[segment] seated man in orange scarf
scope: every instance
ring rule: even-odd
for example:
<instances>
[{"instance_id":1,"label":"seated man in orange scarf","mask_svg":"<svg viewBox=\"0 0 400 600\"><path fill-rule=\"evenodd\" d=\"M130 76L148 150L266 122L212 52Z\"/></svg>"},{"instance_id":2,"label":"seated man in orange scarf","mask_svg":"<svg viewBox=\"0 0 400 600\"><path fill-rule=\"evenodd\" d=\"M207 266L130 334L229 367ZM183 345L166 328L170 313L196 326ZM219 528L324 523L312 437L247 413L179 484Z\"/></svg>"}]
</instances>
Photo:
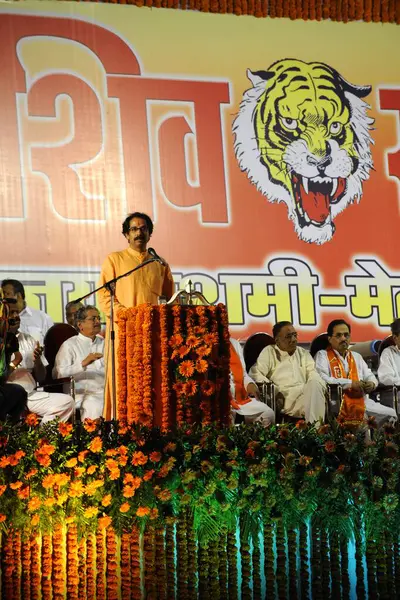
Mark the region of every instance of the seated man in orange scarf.
<instances>
[{"instance_id":1,"label":"seated man in orange scarf","mask_svg":"<svg viewBox=\"0 0 400 600\"><path fill-rule=\"evenodd\" d=\"M343 399L339 415L346 421L355 425L360 424L364 421L365 413L369 416L374 416L379 426L390 420L397 419L394 409L373 401L368 395L378 386L377 380L359 353L349 351L351 328L346 321L339 319L331 322L327 329L329 345L327 349L319 351L315 356L316 368L322 378L328 383L337 383L343 385L344 389Z\"/></svg>"},{"instance_id":2,"label":"seated man in orange scarf","mask_svg":"<svg viewBox=\"0 0 400 600\"><path fill-rule=\"evenodd\" d=\"M272 409L266 404L258 399L260 396L258 387L246 372L242 348L240 344L237 340L230 338L231 346L230 345L231 355L231 392L232 400L231 402L233 414L238 414L243 415L246 423L260 422L263 426L267 427L275 422L275 415Z\"/></svg>"}]
</instances>

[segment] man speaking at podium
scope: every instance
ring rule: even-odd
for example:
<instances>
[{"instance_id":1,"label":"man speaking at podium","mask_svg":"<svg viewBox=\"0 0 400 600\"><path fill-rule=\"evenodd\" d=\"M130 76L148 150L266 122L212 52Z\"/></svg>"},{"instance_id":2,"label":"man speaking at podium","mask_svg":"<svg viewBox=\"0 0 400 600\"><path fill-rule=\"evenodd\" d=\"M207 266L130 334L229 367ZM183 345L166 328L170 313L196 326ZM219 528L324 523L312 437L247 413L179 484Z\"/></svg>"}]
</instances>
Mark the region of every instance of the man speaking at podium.
<instances>
[{"instance_id":1,"label":"man speaking at podium","mask_svg":"<svg viewBox=\"0 0 400 600\"><path fill-rule=\"evenodd\" d=\"M133 307L143 303L158 304L158 296L164 296L168 299L173 295L174 284L170 267L162 260L151 263L121 279L116 283L114 305L116 374L117 370L118 328L117 322L119 309ZM150 217L144 213L134 212L125 219L122 226L122 232L129 245L125 250L114 252L107 257L102 267L99 286L129 271L155 255L148 253L147 245L153 232L153 223ZM104 410L104 419L111 419L112 394L112 367L109 338L110 326L109 320L110 310L110 292L104 288L98 292L99 304L107 319L106 350L106 357L107 371Z\"/></svg>"}]
</instances>

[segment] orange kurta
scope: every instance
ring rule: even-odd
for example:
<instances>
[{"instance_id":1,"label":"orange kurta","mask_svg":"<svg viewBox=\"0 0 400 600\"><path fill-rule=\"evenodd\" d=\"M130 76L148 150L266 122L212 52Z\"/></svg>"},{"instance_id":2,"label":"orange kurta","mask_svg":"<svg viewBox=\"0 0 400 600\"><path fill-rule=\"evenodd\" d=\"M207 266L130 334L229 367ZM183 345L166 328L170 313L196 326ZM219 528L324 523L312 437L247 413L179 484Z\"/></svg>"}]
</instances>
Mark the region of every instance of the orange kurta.
<instances>
[{"instance_id":1,"label":"orange kurta","mask_svg":"<svg viewBox=\"0 0 400 600\"><path fill-rule=\"evenodd\" d=\"M158 304L158 296L166 296L168 300L173 295L174 285L171 271L168 265L165 267L156 261L117 281L114 308L114 317L116 322L119 309L132 307L144 303ZM99 282L100 285L128 271L151 257L147 252L141 253L130 248L121 251L112 253L106 259L103 265ZM109 338L110 325L109 321L110 307L110 296L108 291L104 289L98 292L98 299L101 310L105 313L107 321L106 344L106 362L107 366L104 411L104 419L111 419L111 401L112 395L111 372L111 360L108 359L110 347ZM115 322L115 355L117 358L118 348L118 327ZM118 364L116 359L117 389L118 387Z\"/></svg>"}]
</instances>

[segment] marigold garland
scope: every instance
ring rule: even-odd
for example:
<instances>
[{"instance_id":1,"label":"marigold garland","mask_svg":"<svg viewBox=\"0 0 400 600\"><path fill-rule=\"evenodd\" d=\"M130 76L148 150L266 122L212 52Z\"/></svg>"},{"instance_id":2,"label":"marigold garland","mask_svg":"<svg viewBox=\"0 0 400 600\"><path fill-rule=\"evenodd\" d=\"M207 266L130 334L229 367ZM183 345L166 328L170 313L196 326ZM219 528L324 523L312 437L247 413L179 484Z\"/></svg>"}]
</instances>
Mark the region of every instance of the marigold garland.
<instances>
[{"instance_id":1,"label":"marigold garland","mask_svg":"<svg viewBox=\"0 0 400 600\"><path fill-rule=\"evenodd\" d=\"M146 598L156 600L156 586L155 563L155 531L153 525L147 524L144 534L143 553L144 551L144 585L146 594Z\"/></svg>"},{"instance_id":2,"label":"marigold garland","mask_svg":"<svg viewBox=\"0 0 400 600\"><path fill-rule=\"evenodd\" d=\"M153 306L149 305L150 306L143 307L142 315L143 323L143 361L142 365L143 371L143 415L141 421L142 424L150 427L153 425L153 413L152 390L152 341L153 311Z\"/></svg>"},{"instance_id":3,"label":"marigold garland","mask_svg":"<svg viewBox=\"0 0 400 600\"><path fill-rule=\"evenodd\" d=\"M160 305L159 309L160 319L160 333L161 355L161 390L162 412L162 431L167 431L171 424L170 419L170 400L169 377L169 363L168 330L167 305Z\"/></svg>"},{"instance_id":4,"label":"marigold garland","mask_svg":"<svg viewBox=\"0 0 400 600\"><path fill-rule=\"evenodd\" d=\"M40 550L39 546L38 539L35 535L31 535L30 542L31 564L31 579L30 584L31 600L39 600L41 595L40 591L41 585L40 562Z\"/></svg>"},{"instance_id":5,"label":"marigold garland","mask_svg":"<svg viewBox=\"0 0 400 600\"><path fill-rule=\"evenodd\" d=\"M187 530L186 511L184 510L179 514L176 526L176 536L177 558L177 594L180 599L184 600L188 600L188 563L187 540L186 534Z\"/></svg>"},{"instance_id":6,"label":"marigold garland","mask_svg":"<svg viewBox=\"0 0 400 600\"><path fill-rule=\"evenodd\" d=\"M193 514L188 511L186 516L187 520L187 541L188 563L188 592L189 598L195 597L197 593L197 550L196 535L194 529L194 525Z\"/></svg>"},{"instance_id":7,"label":"marigold garland","mask_svg":"<svg viewBox=\"0 0 400 600\"><path fill-rule=\"evenodd\" d=\"M299 543L300 565L300 578L301 598L308 598L310 593L309 582L310 584L309 562L308 545L308 525L305 523L300 524Z\"/></svg>"},{"instance_id":8,"label":"marigold garland","mask_svg":"<svg viewBox=\"0 0 400 600\"><path fill-rule=\"evenodd\" d=\"M289 598L294 598L298 597L297 574L297 565L298 543L297 532L293 528L289 528L287 532L288 548L288 559L289 581Z\"/></svg>"},{"instance_id":9,"label":"marigold garland","mask_svg":"<svg viewBox=\"0 0 400 600\"><path fill-rule=\"evenodd\" d=\"M130 549L130 534L127 532L123 532L121 536L120 558L121 574L121 600L131 600L131 572Z\"/></svg>"},{"instance_id":10,"label":"marigold garland","mask_svg":"<svg viewBox=\"0 0 400 600\"><path fill-rule=\"evenodd\" d=\"M332 593L340 596L341 590L341 577L340 558L339 537L337 532L332 532L330 536L330 559L332 575Z\"/></svg>"},{"instance_id":11,"label":"marigold garland","mask_svg":"<svg viewBox=\"0 0 400 600\"><path fill-rule=\"evenodd\" d=\"M228 532L227 537L227 545L228 567L228 578L229 600L237 600L239 596L238 595L238 579L237 556L238 552L237 548L236 537L236 532Z\"/></svg>"},{"instance_id":12,"label":"marigold garland","mask_svg":"<svg viewBox=\"0 0 400 600\"><path fill-rule=\"evenodd\" d=\"M228 566L227 543L227 530L226 526L222 526L219 538L218 555L219 569L218 574L220 585L220 600L228 600ZM189 550L189 557L190 555L190 548Z\"/></svg>"},{"instance_id":13,"label":"marigold garland","mask_svg":"<svg viewBox=\"0 0 400 600\"><path fill-rule=\"evenodd\" d=\"M199 598L207 598L210 596L209 581L209 569L210 567L209 550L208 544L203 544L199 546L198 555L198 563L199 585Z\"/></svg>"},{"instance_id":14,"label":"marigold garland","mask_svg":"<svg viewBox=\"0 0 400 600\"><path fill-rule=\"evenodd\" d=\"M242 579L241 584L241 598L244 600L252 600L251 585L250 587L252 574L251 562L250 547L248 538L245 534L245 529L244 524L241 517L240 530L240 546L241 568Z\"/></svg>"},{"instance_id":15,"label":"marigold garland","mask_svg":"<svg viewBox=\"0 0 400 600\"><path fill-rule=\"evenodd\" d=\"M165 539L165 527L161 526L157 526L155 530L155 549L157 565L156 572L156 579L157 591L156 595L158 600L167 600L167 579L166 562Z\"/></svg>"},{"instance_id":16,"label":"marigold garland","mask_svg":"<svg viewBox=\"0 0 400 600\"><path fill-rule=\"evenodd\" d=\"M67 557L67 592L69 600L78 600L78 586L79 582L78 567L78 540L77 527L75 523L71 523L68 527L67 532L67 545L66 549Z\"/></svg>"},{"instance_id":17,"label":"marigold garland","mask_svg":"<svg viewBox=\"0 0 400 600\"><path fill-rule=\"evenodd\" d=\"M22 577L22 594L24 600L31 600L31 590L30 586L31 576L31 546L29 537L27 537L24 531L24 537L22 541L21 555Z\"/></svg>"},{"instance_id":18,"label":"marigold garland","mask_svg":"<svg viewBox=\"0 0 400 600\"><path fill-rule=\"evenodd\" d=\"M127 378L128 374L127 367L126 340L127 316L121 310L118 316L118 339L117 362L118 367L117 370L118 374L117 383L117 407L118 419L125 421L127 420Z\"/></svg>"},{"instance_id":19,"label":"marigold garland","mask_svg":"<svg viewBox=\"0 0 400 600\"><path fill-rule=\"evenodd\" d=\"M4 590L5 598L13 599L13 574L15 567L14 561L13 542L13 536L11 531L9 531L8 534L3 534L2 537L2 565L3 583L2 587Z\"/></svg>"},{"instance_id":20,"label":"marigold garland","mask_svg":"<svg viewBox=\"0 0 400 600\"><path fill-rule=\"evenodd\" d=\"M104 534L104 529L98 529L96 535L96 600L106 600L105 579L105 565Z\"/></svg>"},{"instance_id":21,"label":"marigold garland","mask_svg":"<svg viewBox=\"0 0 400 600\"><path fill-rule=\"evenodd\" d=\"M78 573L79 577L78 590L78 594L79 600L87 600L87 573L86 569L87 565L86 559L87 555L86 538L82 537L79 542L78 547Z\"/></svg>"},{"instance_id":22,"label":"marigold garland","mask_svg":"<svg viewBox=\"0 0 400 600\"><path fill-rule=\"evenodd\" d=\"M119 586L118 583L117 570L118 566L117 561L117 546L115 532L111 526L106 529L106 578L107 600L118 600L118 590Z\"/></svg>"},{"instance_id":23,"label":"marigold garland","mask_svg":"<svg viewBox=\"0 0 400 600\"><path fill-rule=\"evenodd\" d=\"M52 548L53 552L52 561L52 576L53 600L63 600L64 598L65 586L64 552L63 544L64 536L62 525L57 525L54 531L52 539Z\"/></svg>"},{"instance_id":24,"label":"marigold garland","mask_svg":"<svg viewBox=\"0 0 400 600\"><path fill-rule=\"evenodd\" d=\"M21 596L20 592L21 590L21 532L17 530L13 530L13 559L15 567L12 574L13 588L13 600L20 600Z\"/></svg>"},{"instance_id":25,"label":"marigold garland","mask_svg":"<svg viewBox=\"0 0 400 600\"><path fill-rule=\"evenodd\" d=\"M219 598L220 594L219 589L219 581L218 577L219 573L219 556L218 552L219 548L219 542L218 538L210 540L209 545L208 555L209 553L209 589L211 598Z\"/></svg>"},{"instance_id":26,"label":"marigold garland","mask_svg":"<svg viewBox=\"0 0 400 600\"><path fill-rule=\"evenodd\" d=\"M329 553L329 549L328 534L325 528L322 528L321 533L321 542L320 546L321 550L322 574L322 594L324 598L328 597L330 592L331 586L331 566ZM339 584L340 586L340 579Z\"/></svg>"},{"instance_id":27,"label":"marigold garland","mask_svg":"<svg viewBox=\"0 0 400 600\"><path fill-rule=\"evenodd\" d=\"M322 588L321 565L321 558L320 529L314 524L312 524L311 531L312 542L311 559L312 581L312 597L318 599L322 599Z\"/></svg>"},{"instance_id":28,"label":"marigold garland","mask_svg":"<svg viewBox=\"0 0 400 600\"><path fill-rule=\"evenodd\" d=\"M88 600L90 600L95 597L96 583L95 571L94 567L95 561L94 553L95 541L95 537L92 533L88 533L86 540L86 572L87 596Z\"/></svg>"},{"instance_id":29,"label":"marigold garland","mask_svg":"<svg viewBox=\"0 0 400 600\"><path fill-rule=\"evenodd\" d=\"M142 595L141 592L141 568L140 545L140 535L138 527L133 527L130 538L131 569L131 578L132 600L140 600Z\"/></svg>"}]
</instances>

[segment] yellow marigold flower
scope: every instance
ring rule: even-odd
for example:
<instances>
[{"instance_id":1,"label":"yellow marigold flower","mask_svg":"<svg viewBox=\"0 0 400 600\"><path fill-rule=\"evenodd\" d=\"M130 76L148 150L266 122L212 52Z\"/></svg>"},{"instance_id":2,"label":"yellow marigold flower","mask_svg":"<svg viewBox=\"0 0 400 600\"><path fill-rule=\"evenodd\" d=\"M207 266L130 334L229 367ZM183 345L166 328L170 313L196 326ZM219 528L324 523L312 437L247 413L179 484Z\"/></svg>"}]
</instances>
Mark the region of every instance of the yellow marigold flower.
<instances>
[{"instance_id":1,"label":"yellow marigold flower","mask_svg":"<svg viewBox=\"0 0 400 600\"><path fill-rule=\"evenodd\" d=\"M17 490L22 487L23 483L20 481L16 481L18 482L11 483L9 484L11 489L13 490Z\"/></svg>"},{"instance_id":2,"label":"yellow marigold flower","mask_svg":"<svg viewBox=\"0 0 400 600\"><path fill-rule=\"evenodd\" d=\"M52 507L56 503L56 499L52 497L49 497L45 499L43 503L45 507Z\"/></svg>"},{"instance_id":3,"label":"yellow marigold flower","mask_svg":"<svg viewBox=\"0 0 400 600\"><path fill-rule=\"evenodd\" d=\"M69 483L70 479L70 476L67 474L63 473L61 474L57 474L53 477L55 477L55 483L59 486L57 487L61 487Z\"/></svg>"},{"instance_id":4,"label":"yellow marigold flower","mask_svg":"<svg viewBox=\"0 0 400 600\"><path fill-rule=\"evenodd\" d=\"M69 496L72 497L81 497L84 493L84 486L82 482L80 481L73 481L70 486L69 491Z\"/></svg>"},{"instance_id":5,"label":"yellow marigold flower","mask_svg":"<svg viewBox=\"0 0 400 600\"><path fill-rule=\"evenodd\" d=\"M82 463L85 461L86 457L89 453L88 449L83 451L79 452L78 457L78 461Z\"/></svg>"},{"instance_id":6,"label":"yellow marigold flower","mask_svg":"<svg viewBox=\"0 0 400 600\"><path fill-rule=\"evenodd\" d=\"M36 514L32 516L31 521L31 525L34 527L38 525L40 520L40 518L38 514Z\"/></svg>"},{"instance_id":7,"label":"yellow marigold flower","mask_svg":"<svg viewBox=\"0 0 400 600\"><path fill-rule=\"evenodd\" d=\"M74 473L75 477L80 478L85 472L85 468L83 467L77 467L76 469L75 467Z\"/></svg>"},{"instance_id":8,"label":"yellow marigold flower","mask_svg":"<svg viewBox=\"0 0 400 600\"><path fill-rule=\"evenodd\" d=\"M84 516L87 518L91 518L98 515L98 508L94 507L88 507L84 512Z\"/></svg>"},{"instance_id":9,"label":"yellow marigold flower","mask_svg":"<svg viewBox=\"0 0 400 600\"><path fill-rule=\"evenodd\" d=\"M110 505L111 503L112 498L111 494L108 494L104 496L101 502L102 504L102 506L106 507Z\"/></svg>"},{"instance_id":10,"label":"yellow marigold flower","mask_svg":"<svg viewBox=\"0 0 400 600\"><path fill-rule=\"evenodd\" d=\"M120 507L120 509L119 509L121 513L125 513L129 511L130 509L130 504L128 502L124 502Z\"/></svg>"},{"instance_id":11,"label":"yellow marigold flower","mask_svg":"<svg viewBox=\"0 0 400 600\"><path fill-rule=\"evenodd\" d=\"M59 494L57 498L57 504L61 506L63 504L68 500L68 494L66 493L62 493L64 494Z\"/></svg>"},{"instance_id":12,"label":"yellow marigold flower","mask_svg":"<svg viewBox=\"0 0 400 600\"><path fill-rule=\"evenodd\" d=\"M48 474L50 475L45 476L42 481L42 486L46 489L52 488L55 485L56 481L56 476L53 474Z\"/></svg>"},{"instance_id":13,"label":"yellow marigold flower","mask_svg":"<svg viewBox=\"0 0 400 600\"><path fill-rule=\"evenodd\" d=\"M89 446L89 448L93 453L97 453L101 452L103 444L101 438L98 436L92 440L92 441Z\"/></svg>"},{"instance_id":14,"label":"yellow marigold flower","mask_svg":"<svg viewBox=\"0 0 400 600\"><path fill-rule=\"evenodd\" d=\"M69 459L65 464L65 466L69 468L71 467L75 467L77 464L77 458L76 457Z\"/></svg>"},{"instance_id":15,"label":"yellow marigold flower","mask_svg":"<svg viewBox=\"0 0 400 600\"><path fill-rule=\"evenodd\" d=\"M65 523L68 524L74 523L75 519L75 517L71 515L71 516L66 517L65 519Z\"/></svg>"},{"instance_id":16,"label":"yellow marigold flower","mask_svg":"<svg viewBox=\"0 0 400 600\"><path fill-rule=\"evenodd\" d=\"M35 496L32 496L32 497L28 503L28 509L33 512L39 509L41 505L41 501L39 497Z\"/></svg>"}]
</instances>

